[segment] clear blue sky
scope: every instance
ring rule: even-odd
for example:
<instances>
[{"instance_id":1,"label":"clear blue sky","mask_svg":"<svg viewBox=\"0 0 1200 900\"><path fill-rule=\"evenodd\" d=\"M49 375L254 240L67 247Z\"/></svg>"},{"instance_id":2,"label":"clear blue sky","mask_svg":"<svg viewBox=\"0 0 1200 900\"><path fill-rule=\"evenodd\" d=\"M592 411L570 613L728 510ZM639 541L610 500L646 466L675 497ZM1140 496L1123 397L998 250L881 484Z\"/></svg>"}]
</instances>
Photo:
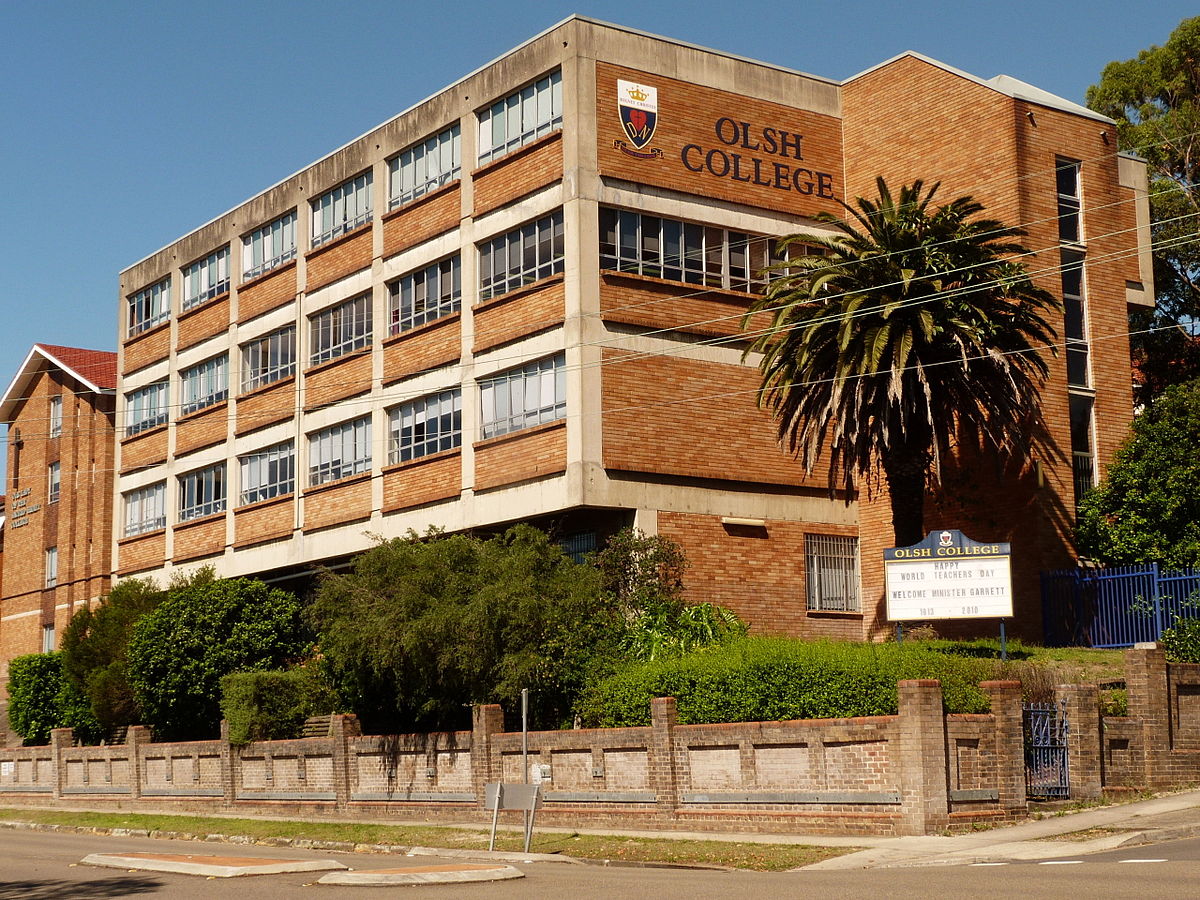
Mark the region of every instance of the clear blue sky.
<instances>
[{"instance_id":1,"label":"clear blue sky","mask_svg":"<svg viewBox=\"0 0 1200 900\"><path fill-rule=\"evenodd\" d=\"M1164 42L1175 25L1198 8L1181 0L1008 3L852 0L787 3L748 0L714 3L657 0L585 2L451 0L439 3L306 1L259 4L245 0L73 2L0 0L0 173L0 308L5 326L0 351L0 383L7 385L32 342L116 349L117 272L574 12L839 80L911 48L984 78L1006 73L1079 103L1106 63Z\"/></svg>"}]
</instances>

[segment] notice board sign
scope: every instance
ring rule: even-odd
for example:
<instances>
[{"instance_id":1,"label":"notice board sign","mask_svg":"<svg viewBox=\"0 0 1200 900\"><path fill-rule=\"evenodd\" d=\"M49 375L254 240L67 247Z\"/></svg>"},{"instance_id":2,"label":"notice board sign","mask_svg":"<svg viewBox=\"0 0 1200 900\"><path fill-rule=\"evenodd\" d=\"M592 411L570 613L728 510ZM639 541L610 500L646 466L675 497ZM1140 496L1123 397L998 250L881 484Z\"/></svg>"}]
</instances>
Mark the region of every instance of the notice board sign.
<instances>
[{"instance_id":1,"label":"notice board sign","mask_svg":"<svg viewBox=\"0 0 1200 900\"><path fill-rule=\"evenodd\" d=\"M1008 618L1012 616L1011 547L1009 543L983 543L972 540L957 530L933 531L919 544L885 550L885 571L888 620L896 622L972 618Z\"/></svg>"}]
</instances>

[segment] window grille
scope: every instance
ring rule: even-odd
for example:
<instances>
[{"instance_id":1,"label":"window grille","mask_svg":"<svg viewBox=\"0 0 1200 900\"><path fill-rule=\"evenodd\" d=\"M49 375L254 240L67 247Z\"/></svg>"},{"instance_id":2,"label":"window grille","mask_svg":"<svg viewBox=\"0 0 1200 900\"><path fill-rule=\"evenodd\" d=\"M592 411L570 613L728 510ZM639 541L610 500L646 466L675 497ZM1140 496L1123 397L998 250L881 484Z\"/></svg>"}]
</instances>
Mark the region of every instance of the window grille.
<instances>
[{"instance_id":1,"label":"window grille","mask_svg":"<svg viewBox=\"0 0 1200 900\"><path fill-rule=\"evenodd\" d=\"M226 353L184 370L181 374L181 415L186 415L227 399L228 395L228 357Z\"/></svg>"},{"instance_id":2,"label":"window grille","mask_svg":"<svg viewBox=\"0 0 1200 900\"><path fill-rule=\"evenodd\" d=\"M166 524L165 507L165 482L160 482L149 486L129 492L124 495L125 505L125 522L124 535L128 537L164 528Z\"/></svg>"},{"instance_id":3,"label":"window grille","mask_svg":"<svg viewBox=\"0 0 1200 900\"><path fill-rule=\"evenodd\" d=\"M167 320L170 316L171 292L170 279L165 279L128 297L128 336L134 336Z\"/></svg>"},{"instance_id":4,"label":"window grille","mask_svg":"<svg viewBox=\"0 0 1200 900\"><path fill-rule=\"evenodd\" d=\"M180 476L179 481L180 501L178 521L182 522L222 512L226 506L225 473L225 464L221 463L216 465Z\"/></svg>"},{"instance_id":5,"label":"window grille","mask_svg":"<svg viewBox=\"0 0 1200 900\"><path fill-rule=\"evenodd\" d=\"M140 432L166 423L168 419L167 406L167 381L161 381L126 394L126 435L131 436Z\"/></svg>"},{"instance_id":6,"label":"window grille","mask_svg":"<svg viewBox=\"0 0 1200 900\"><path fill-rule=\"evenodd\" d=\"M805 565L807 589L807 609L820 611L860 611L858 541L856 537L820 534L805 534Z\"/></svg>"}]
</instances>

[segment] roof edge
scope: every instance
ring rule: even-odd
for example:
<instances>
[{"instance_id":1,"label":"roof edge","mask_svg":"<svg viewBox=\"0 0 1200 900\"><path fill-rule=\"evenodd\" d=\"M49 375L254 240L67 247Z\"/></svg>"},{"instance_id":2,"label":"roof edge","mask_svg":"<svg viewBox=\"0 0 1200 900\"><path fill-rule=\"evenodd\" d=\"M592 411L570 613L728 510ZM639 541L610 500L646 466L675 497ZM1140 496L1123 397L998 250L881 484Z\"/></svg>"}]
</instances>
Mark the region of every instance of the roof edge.
<instances>
[{"instance_id":1,"label":"roof edge","mask_svg":"<svg viewBox=\"0 0 1200 900\"><path fill-rule=\"evenodd\" d=\"M68 374L94 393L104 395L115 395L115 389L103 388L98 385L90 378L83 375L75 368L65 363L42 345L36 342L29 351L0 399L0 423L11 423L16 404L28 398L23 396L24 389L32 377L32 362L36 354Z\"/></svg>"}]
</instances>

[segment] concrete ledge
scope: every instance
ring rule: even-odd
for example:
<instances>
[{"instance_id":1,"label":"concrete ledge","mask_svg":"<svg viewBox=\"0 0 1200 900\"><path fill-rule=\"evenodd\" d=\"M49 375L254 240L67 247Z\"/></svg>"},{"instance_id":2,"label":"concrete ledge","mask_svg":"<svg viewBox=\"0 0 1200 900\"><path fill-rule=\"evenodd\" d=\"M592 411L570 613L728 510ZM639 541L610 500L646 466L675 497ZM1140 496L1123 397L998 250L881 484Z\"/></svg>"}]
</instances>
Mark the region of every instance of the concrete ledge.
<instances>
[{"instance_id":1,"label":"concrete ledge","mask_svg":"<svg viewBox=\"0 0 1200 900\"><path fill-rule=\"evenodd\" d=\"M999 801L999 791L995 789L964 789L962 790L951 790L948 794L950 800L954 802L985 801Z\"/></svg>"},{"instance_id":2,"label":"concrete ledge","mask_svg":"<svg viewBox=\"0 0 1200 900\"><path fill-rule=\"evenodd\" d=\"M0 785L0 792L25 793L53 793L53 787L49 786L21 785Z\"/></svg>"},{"instance_id":3,"label":"concrete ledge","mask_svg":"<svg viewBox=\"0 0 1200 900\"><path fill-rule=\"evenodd\" d=\"M127 787L97 786L69 786L62 789L62 794L118 794L127 795L131 793L131 789Z\"/></svg>"},{"instance_id":4,"label":"concrete ledge","mask_svg":"<svg viewBox=\"0 0 1200 900\"><path fill-rule=\"evenodd\" d=\"M631 792L571 792L560 791L544 793L543 798L544 802L600 802L623 803L657 803L657 795L652 792L635 791Z\"/></svg>"},{"instance_id":5,"label":"concrete ledge","mask_svg":"<svg viewBox=\"0 0 1200 900\"><path fill-rule=\"evenodd\" d=\"M332 791L310 792L288 791L239 791L235 796L235 800L281 800L304 801L336 801L336 793Z\"/></svg>"},{"instance_id":6,"label":"concrete ledge","mask_svg":"<svg viewBox=\"0 0 1200 900\"><path fill-rule=\"evenodd\" d=\"M392 793L380 792L359 792L351 793L350 801L376 801L399 802L409 801L430 802L476 802L476 795L472 793L462 792L397 791Z\"/></svg>"},{"instance_id":7,"label":"concrete ledge","mask_svg":"<svg viewBox=\"0 0 1200 900\"><path fill-rule=\"evenodd\" d=\"M280 859L259 857L201 856L186 854L130 853L126 854L92 854L81 860L82 864L100 867L197 875L208 877L232 877L346 869L345 864L332 860Z\"/></svg>"},{"instance_id":8,"label":"concrete ledge","mask_svg":"<svg viewBox=\"0 0 1200 900\"><path fill-rule=\"evenodd\" d=\"M708 793L683 793L680 801L685 804L868 804L887 805L898 804L902 801L899 792L712 792Z\"/></svg>"},{"instance_id":9,"label":"concrete ledge","mask_svg":"<svg viewBox=\"0 0 1200 900\"><path fill-rule=\"evenodd\" d=\"M144 797L224 797L224 792L222 788L144 788L140 794Z\"/></svg>"},{"instance_id":10,"label":"concrete ledge","mask_svg":"<svg viewBox=\"0 0 1200 900\"><path fill-rule=\"evenodd\" d=\"M523 878L525 874L511 865L476 865L461 863L453 863L439 866L418 866L407 868L338 871L328 874L319 879L318 884L341 885L391 885L482 882Z\"/></svg>"}]
</instances>

